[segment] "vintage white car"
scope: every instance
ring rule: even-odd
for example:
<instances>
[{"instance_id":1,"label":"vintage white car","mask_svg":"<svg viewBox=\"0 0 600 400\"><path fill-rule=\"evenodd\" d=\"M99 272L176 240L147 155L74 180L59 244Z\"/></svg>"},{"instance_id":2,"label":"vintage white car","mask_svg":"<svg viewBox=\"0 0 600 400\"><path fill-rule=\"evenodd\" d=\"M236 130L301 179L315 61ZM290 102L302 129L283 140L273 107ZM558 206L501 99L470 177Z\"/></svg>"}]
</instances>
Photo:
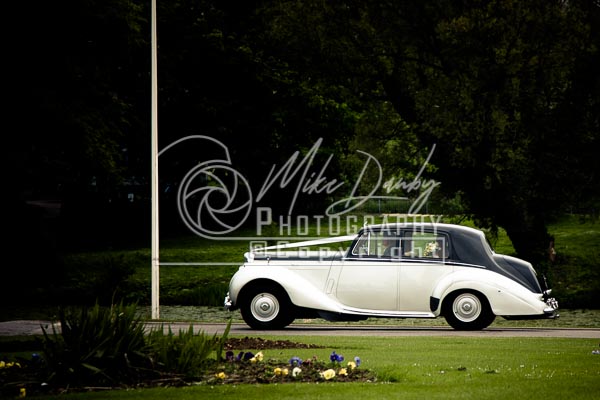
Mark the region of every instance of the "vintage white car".
<instances>
[{"instance_id":1,"label":"vintage white car","mask_svg":"<svg viewBox=\"0 0 600 400\"><path fill-rule=\"evenodd\" d=\"M225 301L225 308L231 310L240 309L243 319L253 329L278 329L287 326L297 318L322 318L332 321L355 321L374 317L397 318L434 318L443 316L452 327L459 330L479 330L488 327L498 315L508 319L558 318L558 303L551 297L543 276L540 280L531 264L520 259L494 253L482 231L460 225L416 223L412 224L391 224L363 227L356 236L347 236L258 249L245 254L246 261L232 277ZM306 250L315 246L351 240L351 244L344 252ZM295 251L288 251L292 246L299 248Z\"/></svg>"}]
</instances>

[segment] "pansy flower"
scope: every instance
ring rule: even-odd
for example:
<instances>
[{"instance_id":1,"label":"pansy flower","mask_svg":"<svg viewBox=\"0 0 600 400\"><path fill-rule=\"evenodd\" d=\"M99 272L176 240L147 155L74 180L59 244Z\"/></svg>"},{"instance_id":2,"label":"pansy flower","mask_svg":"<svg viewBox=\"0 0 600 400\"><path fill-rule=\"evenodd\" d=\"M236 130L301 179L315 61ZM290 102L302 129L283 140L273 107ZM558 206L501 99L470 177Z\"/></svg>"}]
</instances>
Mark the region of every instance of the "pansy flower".
<instances>
[{"instance_id":1,"label":"pansy flower","mask_svg":"<svg viewBox=\"0 0 600 400\"><path fill-rule=\"evenodd\" d=\"M218 379L224 379L226 378L226 374L224 372L220 372L216 374L215 373L215 377Z\"/></svg>"},{"instance_id":2,"label":"pansy flower","mask_svg":"<svg viewBox=\"0 0 600 400\"><path fill-rule=\"evenodd\" d=\"M251 358L250 357L250 362L254 363L262 361L264 356L262 352L258 352L258 353Z\"/></svg>"},{"instance_id":3,"label":"pansy flower","mask_svg":"<svg viewBox=\"0 0 600 400\"><path fill-rule=\"evenodd\" d=\"M325 380L329 380L336 376L334 369L329 369L325 371L320 373L320 376L324 378Z\"/></svg>"},{"instance_id":4,"label":"pansy flower","mask_svg":"<svg viewBox=\"0 0 600 400\"><path fill-rule=\"evenodd\" d=\"M303 360L298 357L294 356L289 361L290 365L293 367L299 366L302 365Z\"/></svg>"},{"instance_id":5,"label":"pansy flower","mask_svg":"<svg viewBox=\"0 0 600 400\"><path fill-rule=\"evenodd\" d=\"M8 362L0 361L0 368L11 368L16 366L17 367L21 368L21 367L20 363L16 362Z\"/></svg>"},{"instance_id":6,"label":"pansy flower","mask_svg":"<svg viewBox=\"0 0 600 400\"><path fill-rule=\"evenodd\" d=\"M334 351L333 351L330 356L331 363L332 362L342 362L344 359L343 355L339 355Z\"/></svg>"}]
</instances>

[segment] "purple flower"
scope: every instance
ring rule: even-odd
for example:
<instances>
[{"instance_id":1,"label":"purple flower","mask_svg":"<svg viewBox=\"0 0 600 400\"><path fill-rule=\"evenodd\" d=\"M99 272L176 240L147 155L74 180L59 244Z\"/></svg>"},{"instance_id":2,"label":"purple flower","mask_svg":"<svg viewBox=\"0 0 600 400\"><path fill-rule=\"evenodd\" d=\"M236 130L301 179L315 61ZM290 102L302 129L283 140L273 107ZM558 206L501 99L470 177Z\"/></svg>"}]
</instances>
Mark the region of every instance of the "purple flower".
<instances>
[{"instance_id":1,"label":"purple flower","mask_svg":"<svg viewBox=\"0 0 600 400\"><path fill-rule=\"evenodd\" d=\"M294 356L289 360L291 367L296 367L302 365L302 359L301 359L298 357Z\"/></svg>"},{"instance_id":2,"label":"purple flower","mask_svg":"<svg viewBox=\"0 0 600 400\"><path fill-rule=\"evenodd\" d=\"M356 356L355 358L354 356L354 360L355 362L357 367L360 366L361 361L360 357Z\"/></svg>"},{"instance_id":3,"label":"purple flower","mask_svg":"<svg viewBox=\"0 0 600 400\"><path fill-rule=\"evenodd\" d=\"M226 354L226 360L230 362L232 362L234 359L234 355L233 351L227 351Z\"/></svg>"},{"instance_id":4,"label":"purple flower","mask_svg":"<svg viewBox=\"0 0 600 400\"><path fill-rule=\"evenodd\" d=\"M244 361L247 361L254 357L254 354L251 352L246 352L243 357Z\"/></svg>"},{"instance_id":5,"label":"purple flower","mask_svg":"<svg viewBox=\"0 0 600 400\"><path fill-rule=\"evenodd\" d=\"M341 355L336 354L336 353L337 352L333 351L330 356L330 357L331 362L342 362L344 359L345 358Z\"/></svg>"}]
</instances>

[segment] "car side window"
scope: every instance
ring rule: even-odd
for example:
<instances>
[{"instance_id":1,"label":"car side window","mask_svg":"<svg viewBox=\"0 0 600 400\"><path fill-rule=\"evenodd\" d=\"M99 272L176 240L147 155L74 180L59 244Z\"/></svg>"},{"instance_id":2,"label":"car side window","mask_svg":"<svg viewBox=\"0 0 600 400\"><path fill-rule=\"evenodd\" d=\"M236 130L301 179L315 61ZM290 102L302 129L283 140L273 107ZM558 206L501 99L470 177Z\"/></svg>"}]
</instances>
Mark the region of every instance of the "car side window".
<instances>
[{"instance_id":1,"label":"car side window","mask_svg":"<svg viewBox=\"0 0 600 400\"><path fill-rule=\"evenodd\" d=\"M405 232L402 238L402 257L407 258L444 259L446 259L449 255L449 242L446 234L436 232L438 233L428 232Z\"/></svg>"},{"instance_id":2,"label":"car side window","mask_svg":"<svg viewBox=\"0 0 600 400\"><path fill-rule=\"evenodd\" d=\"M370 250L369 248L369 244L370 232L366 232L361 235L361 236L357 241L355 245L352 250L352 255L357 256L361 256L368 255Z\"/></svg>"},{"instance_id":3,"label":"car side window","mask_svg":"<svg viewBox=\"0 0 600 400\"><path fill-rule=\"evenodd\" d=\"M398 258L400 255L400 250L398 236L394 233L387 231L365 231L357 241L352 250L352 255L360 257L377 258Z\"/></svg>"}]
</instances>

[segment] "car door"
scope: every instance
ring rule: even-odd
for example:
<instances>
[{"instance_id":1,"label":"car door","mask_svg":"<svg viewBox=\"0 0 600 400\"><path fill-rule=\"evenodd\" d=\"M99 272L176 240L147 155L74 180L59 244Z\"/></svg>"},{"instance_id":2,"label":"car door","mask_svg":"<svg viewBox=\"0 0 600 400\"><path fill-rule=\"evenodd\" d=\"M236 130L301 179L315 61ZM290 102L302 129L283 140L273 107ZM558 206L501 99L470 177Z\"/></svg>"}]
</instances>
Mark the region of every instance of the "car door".
<instances>
[{"instance_id":1,"label":"car door","mask_svg":"<svg viewBox=\"0 0 600 400\"><path fill-rule=\"evenodd\" d=\"M331 280L328 284L337 301L346 307L357 309L385 311L398 311L398 280L400 268L398 263L399 247L399 238L397 234L385 231L366 231L356 242L346 258L342 260L336 281Z\"/></svg>"},{"instance_id":2,"label":"car door","mask_svg":"<svg viewBox=\"0 0 600 400\"><path fill-rule=\"evenodd\" d=\"M450 253L450 239L446 232L435 231L408 231L402 233L400 246L402 253L402 260L399 272L399 310L408 313L430 313L430 297L438 282L453 271L453 265L446 263Z\"/></svg>"}]
</instances>

